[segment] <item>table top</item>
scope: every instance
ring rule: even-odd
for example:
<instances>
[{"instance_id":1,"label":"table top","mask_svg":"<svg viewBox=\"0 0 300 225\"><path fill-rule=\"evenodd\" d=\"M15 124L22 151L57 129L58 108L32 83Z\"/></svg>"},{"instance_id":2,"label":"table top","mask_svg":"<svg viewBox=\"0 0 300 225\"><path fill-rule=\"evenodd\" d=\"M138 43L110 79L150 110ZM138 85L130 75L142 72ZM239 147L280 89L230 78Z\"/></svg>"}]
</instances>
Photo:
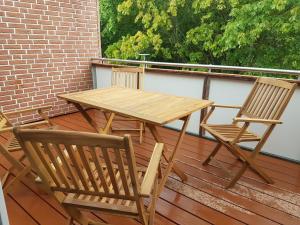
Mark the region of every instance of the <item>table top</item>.
<instances>
[{"instance_id":1,"label":"table top","mask_svg":"<svg viewBox=\"0 0 300 225\"><path fill-rule=\"evenodd\" d=\"M109 88L89 90L74 93L62 94L57 96L70 102L77 103L99 109L109 111L114 113L139 119L139 120L158 125L162 125L184 117L200 109L210 106L213 102L209 100L203 100L187 97L174 96L155 92L151 92L133 89L114 87Z\"/></svg>"}]
</instances>

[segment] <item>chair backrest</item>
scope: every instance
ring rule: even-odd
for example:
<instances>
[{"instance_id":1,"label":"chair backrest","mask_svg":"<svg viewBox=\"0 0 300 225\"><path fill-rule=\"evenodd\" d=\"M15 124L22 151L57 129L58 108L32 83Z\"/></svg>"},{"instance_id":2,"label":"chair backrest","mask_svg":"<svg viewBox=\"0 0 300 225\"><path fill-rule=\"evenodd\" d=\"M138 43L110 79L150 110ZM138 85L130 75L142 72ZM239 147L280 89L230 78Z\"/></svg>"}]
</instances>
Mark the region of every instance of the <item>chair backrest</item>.
<instances>
[{"instance_id":1,"label":"chair backrest","mask_svg":"<svg viewBox=\"0 0 300 225\"><path fill-rule=\"evenodd\" d=\"M0 131L3 127L4 128L8 126L12 126L11 125L7 117L0 111Z\"/></svg>"},{"instance_id":2,"label":"chair backrest","mask_svg":"<svg viewBox=\"0 0 300 225\"><path fill-rule=\"evenodd\" d=\"M22 146L26 155L42 180L52 191L59 191L67 194L71 193L112 198L126 200L135 200L140 190L137 174L135 158L131 141L129 136L120 137L90 133L66 131L42 130L33 130L16 128L14 132Z\"/></svg>"},{"instance_id":3,"label":"chair backrest","mask_svg":"<svg viewBox=\"0 0 300 225\"><path fill-rule=\"evenodd\" d=\"M144 69L145 68L139 67L123 67L121 68L112 68L112 74L111 85L114 86L127 88L138 89L143 89Z\"/></svg>"},{"instance_id":4,"label":"chair backrest","mask_svg":"<svg viewBox=\"0 0 300 225\"><path fill-rule=\"evenodd\" d=\"M243 115L252 118L278 120L282 114L286 107L290 99L293 94L297 84L294 84L284 81L273 78L268 78L262 77L257 79L252 90L249 95L244 104L238 115L241 116Z\"/></svg>"}]
</instances>

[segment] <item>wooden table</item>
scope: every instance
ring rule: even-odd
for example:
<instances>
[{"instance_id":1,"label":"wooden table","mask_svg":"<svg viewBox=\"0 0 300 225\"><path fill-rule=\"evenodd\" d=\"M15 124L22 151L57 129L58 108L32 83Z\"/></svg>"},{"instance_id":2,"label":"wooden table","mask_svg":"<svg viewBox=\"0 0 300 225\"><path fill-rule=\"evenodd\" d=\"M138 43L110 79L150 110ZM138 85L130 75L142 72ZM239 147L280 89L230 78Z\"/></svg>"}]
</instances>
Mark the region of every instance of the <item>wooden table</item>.
<instances>
[{"instance_id":1,"label":"wooden table","mask_svg":"<svg viewBox=\"0 0 300 225\"><path fill-rule=\"evenodd\" d=\"M70 103L73 103L77 109L81 112L84 117L95 130L100 133L108 133L113 119L116 114L125 116L135 118L146 123L156 141L158 142L165 143L157 130L156 126L162 126L176 120L182 120L183 124L175 147L171 154L168 154L168 150L166 144L164 147L164 151L163 156L167 163L167 165L159 185L159 191L161 191L171 170L172 170L180 177L182 181L186 181L186 175L174 164L175 154L180 147L191 115L194 112L209 106L214 102L207 100L201 100L185 97L181 97L132 89L112 87L112 88L90 90L73 93L59 95L58 97L64 99ZM107 118L107 122L104 128L100 128L88 114L84 108L86 106L110 112L110 116Z\"/></svg>"}]
</instances>

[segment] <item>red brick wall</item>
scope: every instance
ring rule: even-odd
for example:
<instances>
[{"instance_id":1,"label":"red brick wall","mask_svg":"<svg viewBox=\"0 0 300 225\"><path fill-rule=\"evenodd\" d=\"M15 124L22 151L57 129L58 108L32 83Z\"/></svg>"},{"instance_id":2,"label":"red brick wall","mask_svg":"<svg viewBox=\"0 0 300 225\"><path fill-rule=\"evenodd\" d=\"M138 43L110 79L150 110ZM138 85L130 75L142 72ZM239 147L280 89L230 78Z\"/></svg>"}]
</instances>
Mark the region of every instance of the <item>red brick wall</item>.
<instances>
[{"instance_id":1,"label":"red brick wall","mask_svg":"<svg viewBox=\"0 0 300 225\"><path fill-rule=\"evenodd\" d=\"M16 1L10 0L0 0L0 110L5 111L10 111L22 108L52 104L54 107L49 115L56 115L68 112L72 109L62 100L57 99L56 95L62 93L90 89L92 85L92 78L90 70L90 58L99 56L99 42L97 8L98 0L20 0ZM24 116L22 120L32 120L31 116Z\"/></svg>"}]
</instances>

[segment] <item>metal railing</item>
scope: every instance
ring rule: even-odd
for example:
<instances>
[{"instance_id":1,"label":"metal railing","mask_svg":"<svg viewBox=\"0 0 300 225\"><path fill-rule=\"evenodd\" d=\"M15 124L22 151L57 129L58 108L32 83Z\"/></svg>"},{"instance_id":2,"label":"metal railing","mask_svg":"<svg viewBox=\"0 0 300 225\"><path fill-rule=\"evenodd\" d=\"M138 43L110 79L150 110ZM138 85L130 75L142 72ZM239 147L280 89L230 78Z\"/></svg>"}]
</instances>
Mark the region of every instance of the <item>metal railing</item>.
<instances>
[{"instance_id":1,"label":"metal railing","mask_svg":"<svg viewBox=\"0 0 300 225\"><path fill-rule=\"evenodd\" d=\"M157 66L163 67L188 68L199 68L206 69L211 72L213 70L233 71L246 72L256 72L272 74L291 75L300 77L300 70L294 70L278 69L264 68L252 67L230 66L215 65L205 64L197 64L181 63L159 62L150 61L132 60L119 59L105 58L92 58L93 61L106 62L118 63L135 64L139 64Z\"/></svg>"}]
</instances>

